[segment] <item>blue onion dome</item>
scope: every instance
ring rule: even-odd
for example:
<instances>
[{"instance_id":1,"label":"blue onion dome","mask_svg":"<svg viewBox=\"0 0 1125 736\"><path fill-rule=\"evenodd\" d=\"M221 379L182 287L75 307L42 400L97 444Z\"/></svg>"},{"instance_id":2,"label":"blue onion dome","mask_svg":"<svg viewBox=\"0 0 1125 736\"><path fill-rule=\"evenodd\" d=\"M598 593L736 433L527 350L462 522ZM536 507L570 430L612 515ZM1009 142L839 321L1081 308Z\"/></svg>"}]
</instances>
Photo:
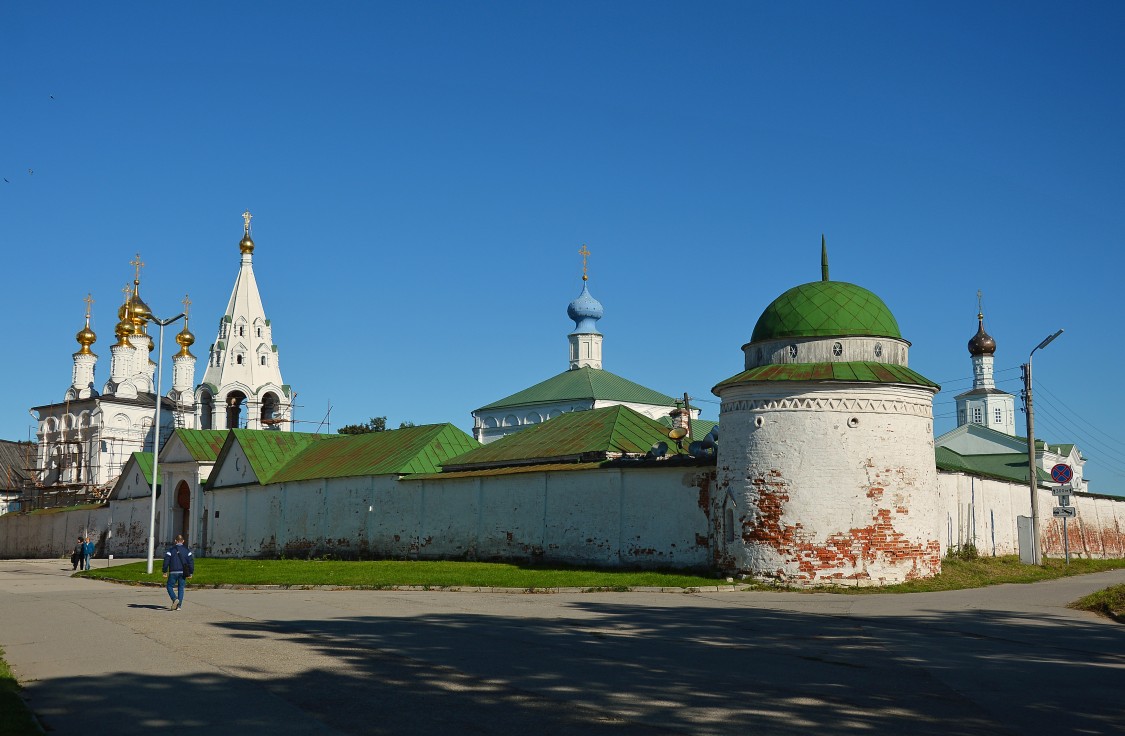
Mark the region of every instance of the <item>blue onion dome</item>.
<instances>
[{"instance_id":1,"label":"blue onion dome","mask_svg":"<svg viewBox=\"0 0 1125 736\"><path fill-rule=\"evenodd\" d=\"M603 305L593 297L589 292L587 285L584 281L581 294L569 304L567 311L569 318L575 321L575 329L573 334L600 334L595 323L604 316Z\"/></svg>"}]
</instances>

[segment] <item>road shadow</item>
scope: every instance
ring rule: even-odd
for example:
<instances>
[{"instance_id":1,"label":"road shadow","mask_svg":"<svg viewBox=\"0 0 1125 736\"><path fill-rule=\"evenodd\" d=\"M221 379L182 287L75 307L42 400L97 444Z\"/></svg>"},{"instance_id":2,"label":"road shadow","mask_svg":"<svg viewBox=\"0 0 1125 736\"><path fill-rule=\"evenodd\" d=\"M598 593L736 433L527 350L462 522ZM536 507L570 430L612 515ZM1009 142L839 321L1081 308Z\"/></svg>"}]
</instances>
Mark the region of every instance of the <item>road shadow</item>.
<instances>
[{"instance_id":1,"label":"road shadow","mask_svg":"<svg viewBox=\"0 0 1125 736\"><path fill-rule=\"evenodd\" d=\"M120 673L93 681L76 678L64 685L92 723L125 724L139 732L161 725L162 704L172 698L192 705L177 723L176 732L283 733L288 725L281 710L268 722L238 704L267 693L338 732L353 734L675 734L1007 734L1097 734L1119 732L1125 721L1115 673L1125 666L1125 633L1100 622L973 610L859 618L738 607L658 606L599 601L596 595L571 605L567 616L492 615L442 612L408 618L372 615L324 620L263 621L229 620L209 625L208 640L238 639L255 662L254 640L263 640L261 657L277 639L306 650L311 662L325 656L337 664L277 678L146 676ZM40 713L49 728L52 714Z\"/></svg>"},{"instance_id":2,"label":"road shadow","mask_svg":"<svg viewBox=\"0 0 1125 736\"><path fill-rule=\"evenodd\" d=\"M169 607L166 605L144 604L129 603L126 607L136 609L142 609L159 610L168 611Z\"/></svg>"}]
</instances>

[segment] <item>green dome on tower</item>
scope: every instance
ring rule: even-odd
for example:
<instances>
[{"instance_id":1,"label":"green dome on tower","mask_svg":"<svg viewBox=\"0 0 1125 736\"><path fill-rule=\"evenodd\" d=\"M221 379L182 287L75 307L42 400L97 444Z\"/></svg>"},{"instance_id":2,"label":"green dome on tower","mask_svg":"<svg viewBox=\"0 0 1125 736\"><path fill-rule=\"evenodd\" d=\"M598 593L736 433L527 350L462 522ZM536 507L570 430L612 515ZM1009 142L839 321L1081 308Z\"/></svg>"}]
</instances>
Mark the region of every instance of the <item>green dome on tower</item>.
<instances>
[{"instance_id":1,"label":"green dome on tower","mask_svg":"<svg viewBox=\"0 0 1125 736\"><path fill-rule=\"evenodd\" d=\"M885 303L872 292L851 283L824 280L805 284L789 289L771 303L759 318L753 331L751 342L755 342L794 337L868 336L902 339L897 321Z\"/></svg>"}]
</instances>

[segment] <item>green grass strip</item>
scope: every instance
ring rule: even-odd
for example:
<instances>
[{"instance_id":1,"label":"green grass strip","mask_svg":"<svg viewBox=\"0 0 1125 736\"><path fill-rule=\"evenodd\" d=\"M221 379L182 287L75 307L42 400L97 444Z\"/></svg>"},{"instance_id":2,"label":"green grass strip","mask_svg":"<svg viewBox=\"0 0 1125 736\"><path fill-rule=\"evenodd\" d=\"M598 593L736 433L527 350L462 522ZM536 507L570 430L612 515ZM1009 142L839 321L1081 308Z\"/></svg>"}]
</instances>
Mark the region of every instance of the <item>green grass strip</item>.
<instances>
[{"instance_id":1,"label":"green grass strip","mask_svg":"<svg viewBox=\"0 0 1125 736\"><path fill-rule=\"evenodd\" d=\"M1125 584L1113 586L1086 596L1071 604L1070 607L1076 609L1090 611L1112 619L1120 623L1125 623Z\"/></svg>"},{"instance_id":2,"label":"green grass strip","mask_svg":"<svg viewBox=\"0 0 1125 736\"><path fill-rule=\"evenodd\" d=\"M13 676L7 663L3 658L3 650L0 648L0 736L24 736L43 733L33 715L19 695L21 688Z\"/></svg>"},{"instance_id":3,"label":"green grass strip","mask_svg":"<svg viewBox=\"0 0 1125 736\"><path fill-rule=\"evenodd\" d=\"M942 562L942 572L937 576L884 587L820 588L821 593L826 591L867 594L878 593L907 593L955 590L1013 583L1030 583L1109 570L1125 568L1125 559L1072 559L1068 566L1063 559L1049 558L1040 566L1022 564L1016 556L980 557L973 559L944 558Z\"/></svg>"},{"instance_id":4,"label":"green grass strip","mask_svg":"<svg viewBox=\"0 0 1125 736\"><path fill-rule=\"evenodd\" d=\"M542 589L569 588L621 590L638 587L693 588L728 584L723 578L675 572L526 566L512 564L453 561L349 561L327 560L258 560L201 558L196 561L196 573L188 584L198 586L243 585L316 586L337 586L361 588L425 587ZM114 581L145 584L163 584L159 571L146 575L146 563L140 562L82 572L81 576Z\"/></svg>"}]
</instances>

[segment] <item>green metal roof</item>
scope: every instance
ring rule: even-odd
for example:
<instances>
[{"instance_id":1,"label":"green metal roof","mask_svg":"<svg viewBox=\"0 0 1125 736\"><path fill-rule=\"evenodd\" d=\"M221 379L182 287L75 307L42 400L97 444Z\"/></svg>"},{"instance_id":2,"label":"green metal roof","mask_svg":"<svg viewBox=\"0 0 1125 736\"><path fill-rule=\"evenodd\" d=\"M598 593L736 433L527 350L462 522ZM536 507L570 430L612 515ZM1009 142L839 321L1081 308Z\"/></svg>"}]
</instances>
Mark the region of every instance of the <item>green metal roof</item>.
<instances>
[{"instance_id":1,"label":"green metal roof","mask_svg":"<svg viewBox=\"0 0 1125 736\"><path fill-rule=\"evenodd\" d=\"M945 447L937 446L935 450L937 467L942 470L958 472L1016 483L1028 484L1028 454L1013 453L980 455L962 455ZM1037 477L1040 485L1052 483L1050 475L1041 468L1036 467Z\"/></svg>"},{"instance_id":2,"label":"green metal roof","mask_svg":"<svg viewBox=\"0 0 1125 736\"><path fill-rule=\"evenodd\" d=\"M531 387L480 408L476 411L500 409L561 401L582 400L605 400L635 403L674 406L675 399L659 392L652 390L604 370L584 367L564 372Z\"/></svg>"},{"instance_id":3,"label":"green metal roof","mask_svg":"<svg viewBox=\"0 0 1125 736\"><path fill-rule=\"evenodd\" d=\"M831 281L817 281L791 288L772 302L757 320L750 342L792 337L868 336L888 337L902 339L896 319L884 302L872 292L850 283Z\"/></svg>"},{"instance_id":4,"label":"green metal roof","mask_svg":"<svg viewBox=\"0 0 1125 736\"><path fill-rule=\"evenodd\" d=\"M228 430L192 430L179 428L174 431L174 435L180 440L194 460L205 462L214 462L227 436Z\"/></svg>"},{"instance_id":5,"label":"green metal roof","mask_svg":"<svg viewBox=\"0 0 1125 736\"><path fill-rule=\"evenodd\" d=\"M717 389L730 385L749 382L801 381L809 382L832 381L841 382L892 383L925 386L940 390L940 386L911 369L899 365L866 361L851 362L799 363L776 364L760 366L744 371L721 382L711 390L717 394Z\"/></svg>"},{"instance_id":6,"label":"green metal roof","mask_svg":"<svg viewBox=\"0 0 1125 736\"><path fill-rule=\"evenodd\" d=\"M327 441L339 441L344 436L335 435L262 430L232 429L227 443L236 442L243 450L255 474L258 483L263 484L270 482L274 474L311 444Z\"/></svg>"},{"instance_id":7,"label":"green metal roof","mask_svg":"<svg viewBox=\"0 0 1125 736\"><path fill-rule=\"evenodd\" d=\"M275 483L320 478L333 478L378 475L438 472L443 461L481 446L476 440L450 423L403 428L395 430L354 435L342 435L332 441L314 443L304 448L271 476L269 482Z\"/></svg>"},{"instance_id":8,"label":"green metal roof","mask_svg":"<svg viewBox=\"0 0 1125 736\"><path fill-rule=\"evenodd\" d=\"M149 452L133 452L131 455L139 470L140 470L148 485L151 486L153 481L153 453ZM163 484L158 483L158 487Z\"/></svg>"},{"instance_id":9,"label":"green metal roof","mask_svg":"<svg viewBox=\"0 0 1125 736\"><path fill-rule=\"evenodd\" d=\"M565 413L548 421L514 433L452 459L444 464L446 470L465 470L482 467L544 462L563 459L590 461L621 453L644 454L658 441L668 442L667 429L659 423L627 407L618 405L592 410Z\"/></svg>"}]
</instances>

